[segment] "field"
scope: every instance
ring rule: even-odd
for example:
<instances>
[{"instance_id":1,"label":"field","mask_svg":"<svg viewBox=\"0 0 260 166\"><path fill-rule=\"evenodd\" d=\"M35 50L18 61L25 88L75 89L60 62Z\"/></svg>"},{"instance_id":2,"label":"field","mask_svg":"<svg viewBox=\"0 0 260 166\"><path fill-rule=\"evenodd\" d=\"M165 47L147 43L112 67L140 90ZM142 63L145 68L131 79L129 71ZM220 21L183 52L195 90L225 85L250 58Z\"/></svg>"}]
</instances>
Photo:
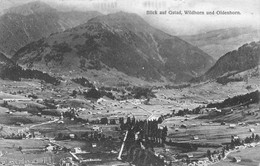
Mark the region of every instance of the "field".
<instances>
[{"instance_id":1,"label":"field","mask_svg":"<svg viewBox=\"0 0 260 166\"><path fill-rule=\"evenodd\" d=\"M213 164L213 166L242 166L240 165L249 166L259 166L260 162L260 156L259 154L260 150L260 146L258 146L254 148L250 148L239 151L232 153L230 153L226 159L219 162L220 163ZM242 162L236 163L232 161L233 157L240 157Z\"/></svg>"}]
</instances>

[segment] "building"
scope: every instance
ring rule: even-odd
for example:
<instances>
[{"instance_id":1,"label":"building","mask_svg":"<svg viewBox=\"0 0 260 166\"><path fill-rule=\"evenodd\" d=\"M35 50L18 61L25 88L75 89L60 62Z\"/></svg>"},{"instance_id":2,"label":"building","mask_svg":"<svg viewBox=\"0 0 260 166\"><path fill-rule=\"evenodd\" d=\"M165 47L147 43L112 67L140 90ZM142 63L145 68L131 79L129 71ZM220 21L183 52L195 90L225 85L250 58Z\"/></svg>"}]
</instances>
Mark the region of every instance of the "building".
<instances>
[{"instance_id":1,"label":"building","mask_svg":"<svg viewBox=\"0 0 260 166\"><path fill-rule=\"evenodd\" d=\"M75 134L71 133L70 132L69 136L72 140L73 139L75 138Z\"/></svg>"},{"instance_id":2,"label":"building","mask_svg":"<svg viewBox=\"0 0 260 166\"><path fill-rule=\"evenodd\" d=\"M62 159L60 162L60 166L78 166L79 164L74 161L73 160L71 157L69 157Z\"/></svg>"},{"instance_id":3,"label":"building","mask_svg":"<svg viewBox=\"0 0 260 166\"><path fill-rule=\"evenodd\" d=\"M45 147L46 151L53 151L55 147L52 145L50 144Z\"/></svg>"},{"instance_id":4,"label":"building","mask_svg":"<svg viewBox=\"0 0 260 166\"><path fill-rule=\"evenodd\" d=\"M254 132L256 130L254 128L250 128L249 130L250 132Z\"/></svg>"},{"instance_id":5,"label":"building","mask_svg":"<svg viewBox=\"0 0 260 166\"><path fill-rule=\"evenodd\" d=\"M233 157L232 161L237 163L240 162L241 162L241 158L239 157Z\"/></svg>"},{"instance_id":6,"label":"building","mask_svg":"<svg viewBox=\"0 0 260 166\"><path fill-rule=\"evenodd\" d=\"M95 148L97 147L97 144L96 143L92 143L92 147Z\"/></svg>"},{"instance_id":7,"label":"building","mask_svg":"<svg viewBox=\"0 0 260 166\"><path fill-rule=\"evenodd\" d=\"M92 128L93 131L102 132L102 128L96 125L95 124Z\"/></svg>"},{"instance_id":8,"label":"building","mask_svg":"<svg viewBox=\"0 0 260 166\"><path fill-rule=\"evenodd\" d=\"M237 126L234 124L230 124L229 127L231 128L235 128Z\"/></svg>"},{"instance_id":9,"label":"building","mask_svg":"<svg viewBox=\"0 0 260 166\"><path fill-rule=\"evenodd\" d=\"M76 147L74 148L73 148L72 152L77 153L75 154L79 153L82 153L82 151L80 147Z\"/></svg>"}]
</instances>

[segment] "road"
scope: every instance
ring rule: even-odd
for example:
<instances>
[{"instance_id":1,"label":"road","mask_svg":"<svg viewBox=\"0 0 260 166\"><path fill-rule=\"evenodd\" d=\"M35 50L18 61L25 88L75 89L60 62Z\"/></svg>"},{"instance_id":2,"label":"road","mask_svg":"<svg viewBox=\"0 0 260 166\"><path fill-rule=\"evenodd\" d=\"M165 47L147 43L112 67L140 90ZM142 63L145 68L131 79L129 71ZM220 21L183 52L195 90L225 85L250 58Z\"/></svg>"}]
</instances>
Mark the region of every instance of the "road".
<instances>
[{"instance_id":1,"label":"road","mask_svg":"<svg viewBox=\"0 0 260 166\"><path fill-rule=\"evenodd\" d=\"M151 112L137 104L131 102L131 104L137 107L138 107L146 112L150 114L151 115L147 117L147 120L152 120L152 118L154 115L155 114Z\"/></svg>"},{"instance_id":2,"label":"road","mask_svg":"<svg viewBox=\"0 0 260 166\"><path fill-rule=\"evenodd\" d=\"M33 128L34 127L43 125L53 123L59 121L59 119L55 119L52 121L44 122L42 123L29 126L29 128Z\"/></svg>"}]
</instances>

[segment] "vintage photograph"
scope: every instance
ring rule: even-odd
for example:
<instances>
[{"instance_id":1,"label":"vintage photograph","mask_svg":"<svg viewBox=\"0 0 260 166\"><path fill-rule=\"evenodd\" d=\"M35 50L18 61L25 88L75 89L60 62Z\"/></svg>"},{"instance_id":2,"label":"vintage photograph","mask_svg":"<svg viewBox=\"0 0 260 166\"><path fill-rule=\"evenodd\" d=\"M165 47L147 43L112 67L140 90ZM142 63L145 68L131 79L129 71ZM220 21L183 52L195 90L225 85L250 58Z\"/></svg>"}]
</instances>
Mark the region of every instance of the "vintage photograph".
<instances>
[{"instance_id":1,"label":"vintage photograph","mask_svg":"<svg viewBox=\"0 0 260 166\"><path fill-rule=\"evenodd\" d=\"M0 0L0 166L260 166L260 70L260 0L105 0Z\"/></svg>"}]
</instances>

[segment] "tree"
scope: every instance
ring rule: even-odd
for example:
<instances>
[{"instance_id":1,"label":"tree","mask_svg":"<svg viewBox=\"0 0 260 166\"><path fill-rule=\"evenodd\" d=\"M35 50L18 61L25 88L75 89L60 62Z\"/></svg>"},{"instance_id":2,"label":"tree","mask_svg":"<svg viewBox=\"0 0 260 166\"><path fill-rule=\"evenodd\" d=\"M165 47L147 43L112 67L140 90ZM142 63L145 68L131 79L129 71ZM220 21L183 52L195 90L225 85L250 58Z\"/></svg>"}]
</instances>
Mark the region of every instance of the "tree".
<instances>
[{"instance_id":1,"label":"tree","mask_svg":"<svg viewBox=\"0 0 260 166\"><path fill-rule=\"evenodd\" d=\"M221 160L221 155L218 155L218 160Z\"/></svg>"},{"instance_id":2,"label":"tree","mask_svg":"<svg viewBox=\"0 0 260 166\"><path fill-rule=\"evenodd\" d=\"M158 119L158 123L160 124L164 121L163 120L161 115Z\"/></svg>"},{"instance_id":3,"label":"tree","mask_svg":"<svg viewBox=\"0 0 260 166\"><path fill-rule=\"evenodd\" d=\"M80 68L84 68L86 63L86 60L84 58L80 60Z\"/></svg>"},{"instance_id":4,"label":"tree","mask_svg":"<svg viewBox=\"0 0 260 166\"><path fill-rule=\"evenodd\" d=\"M116 120L114 119L110 119L110 123L111 125L115 125L116 124Z\"/></svg>"},{"instance_id":5,"label":"tree","mask_svg":"<svg viewBox=\"0 0 260 166\"><path fill-rule=\"evenodd\" d=\"M63 134L62 133L58 133L57 139L63 139Z\"/></svg>"},{"instance_id":6,"label":"tree","mask_svg":"<svg viewBox=\"0 0 260 166\"><path fill-rule=\"evenodd\" d=\"M104 118L101 118L101 124L108 124L108 120L105 116Z\"/></svg>"},{"instance_id":7,"label":"tree","mask_svg":"<svg viewBox=\"0 0 260 166\"><path fill-rule=\"evenodd\" d=\"M18 150L22 153L23 153L22 150L23 149L20 145L18 148Z\"/></svg>"},{"instance_id":8,"label":"tree","mask_svg":"<svg viewBox=\"0 0 260 166\"><path fill-rule=\"evenodd\" d=\"M224 159L225 155L225 148L223 148L222 151L222 156Z\"/></svg>"},{"instance_id":9,"label":"tree","mask_svg":"<svg viewBox=\"0 0 260 166\"><path fill-rule=\"evenodd\" d=\"M210 161L212 161L211 152L210 150L207 150L207 156Z\"/></svg>"}]
</instances>

